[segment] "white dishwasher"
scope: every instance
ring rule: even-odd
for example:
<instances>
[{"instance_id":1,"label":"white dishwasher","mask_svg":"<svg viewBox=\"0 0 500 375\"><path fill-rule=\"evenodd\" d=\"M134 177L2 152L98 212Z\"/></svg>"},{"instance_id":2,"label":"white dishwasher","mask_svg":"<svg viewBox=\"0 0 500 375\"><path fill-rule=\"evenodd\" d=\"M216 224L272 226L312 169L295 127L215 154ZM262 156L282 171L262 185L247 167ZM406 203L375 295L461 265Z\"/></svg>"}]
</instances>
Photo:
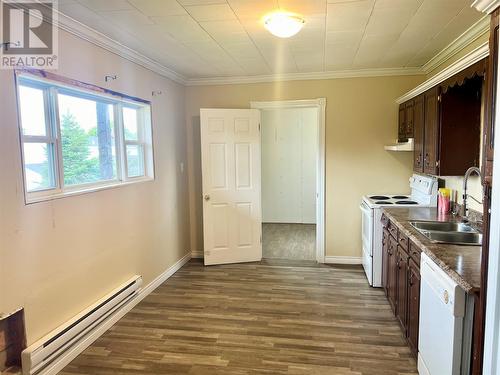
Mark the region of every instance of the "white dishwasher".
<instances>
[{"instance_id":1,"label":"white dishwasher","mask_svg":"<svg viewBox=\"0 0 500 375\"><path fill-rule=\"evenodd\" d=\"M421 280L420 307L418 369L420 375L470 375L470 369L474 300L473 296L468 296L463 289L426 255L422 252L421 265Z\"/></svg>"}]
</instances>

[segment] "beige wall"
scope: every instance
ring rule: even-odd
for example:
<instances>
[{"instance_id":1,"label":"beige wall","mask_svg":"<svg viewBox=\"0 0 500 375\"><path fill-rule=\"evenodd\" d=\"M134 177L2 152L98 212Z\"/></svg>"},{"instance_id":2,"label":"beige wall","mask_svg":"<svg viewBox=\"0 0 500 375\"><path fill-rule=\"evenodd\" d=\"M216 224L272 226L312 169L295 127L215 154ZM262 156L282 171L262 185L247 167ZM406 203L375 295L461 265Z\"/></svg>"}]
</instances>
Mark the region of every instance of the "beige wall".
<instances>
[{"instance_id":1,"label":"beige wall","mask_svg":"<svg viewBox=\"0 0 500 375\"><path fill-rule=\"evenodd\" d=\"M408 192L408 179L412 172L412 154L387 152L382 147L397 138L397 126L398 108L395 99L424 80L424 76L402 76L397 77L357 78L326 80L295 81L271 83L192 87L186 88L186 118L188 130L188 141L191 225L191 250L200 252L203 248L201 186L199 112L200 107L231 108L249 108L251 101L306 99L323 97L327 98L326 131L326 251L328 256L361 256L359 203L362 195L372 193L397 193Z\"/></svg>"},{"instance_id":2,"label":"beige wall","mask_svg":"<svg viewBox=\"0 0 500 375\"><path fill-rule=\"evenodd\" d=\"M489 38L489 32L488 32L476 40L465 48L449 58L449 59L427 75L427 80L459 60L472 51L485 43L487 43ZM457 201L461 204L463 201L462 197L463 191L463 177L457 176L440 178L444 181L445 186L456 192L458 198ZM482 199L482 187L480 178L479 178L474 175L470 180L468 185L469 189L469 194L480 200ZM470 208L480 212L483 212L482 206L471 200L469 200ZM482 141L481 143L481 149L482 147Z\"/></svg>"},{"instance_id":3,"label":"beige wall","mask_svg":"<svg viewBox=\"0 0 500 375\"><path fill-rule=\"evenodd\" d=\"M79 312L135 274L143 275L146 285L185 255L189 249L188 173L181 173L180 163L186 162L186 136L184 112L184 88L152 72L64 32L60 32L59 74L112 89L124 93L152 100L156 175L155 181L26 206L23 202L22 170L18 134L13 71L0 71L1 154L0 165L0 313L7 313L21 306L25 307L28 339L31 343ZM108 84L103 81L106 74L118 75L118 79ZM151 98L152 90L162 90L164 95Z\"/></svg>"}]
</instances>

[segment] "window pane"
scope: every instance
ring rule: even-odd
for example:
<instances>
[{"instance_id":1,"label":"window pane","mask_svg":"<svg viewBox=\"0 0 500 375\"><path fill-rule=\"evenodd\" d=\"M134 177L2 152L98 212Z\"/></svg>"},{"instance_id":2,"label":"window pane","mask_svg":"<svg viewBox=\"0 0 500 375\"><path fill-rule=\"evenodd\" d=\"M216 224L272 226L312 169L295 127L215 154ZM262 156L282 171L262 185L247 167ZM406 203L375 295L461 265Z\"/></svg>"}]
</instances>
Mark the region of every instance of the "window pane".
<instances>
[{"instance_id":1,"label":"window pane","mask_svg":"<svg viewBox=\"0 0 500 375\"><path fill-rule=\"evenodd\" d=\"M138 140L138 113L137 109L128 107L123 107L123 118L125 138L127 140L135 141Z\"/></svg>"},{"instance_id":2,"label":"window pane","mask_svg":"<svg viewBox=\"0 0 500 375\"><path fill-rule=\"evenodd\" d=\"M117 174L116 165L115 128L112 105L93 100L63 94L59 94L58 99L61 133L64 179L64 185L75 185L116 179Z\"/></svg>"},{"instance_id":3,"label":"window pane","mask_svg":"<svg viewBox=\"0 0 500 375\"><path fill-rule=\"evenodd\" d=\"M53 166L51 161L53 160L53 147L51 144L41 143L24 143L24 158L25 168L26 188L28 192L55 188L55 182Z\"/></svg>"},{"instance_id":4,"label":"window pane","mask_svg":"<svg viewBox=\"0 0 500 375\"><path fill-rule=\"evenodd\" d=\"M126 145L127 163L127 169L128 169L127 173L128 177L135 177L144 176L144 161L143 150L142 146L138 145Z\"/></svg>"},{"instance_id":5,"label":"window pane","mask_svg":"<svg viewBox=\"0 0 500 375\"><path fill-rule=\"evenodd\" d=\"M46 136L46 121L44 101L44 94L43 90L29 87L27 86L19 86L19 93L22 130L24 135L39 136Z\"/></svg>"}]
</instances>

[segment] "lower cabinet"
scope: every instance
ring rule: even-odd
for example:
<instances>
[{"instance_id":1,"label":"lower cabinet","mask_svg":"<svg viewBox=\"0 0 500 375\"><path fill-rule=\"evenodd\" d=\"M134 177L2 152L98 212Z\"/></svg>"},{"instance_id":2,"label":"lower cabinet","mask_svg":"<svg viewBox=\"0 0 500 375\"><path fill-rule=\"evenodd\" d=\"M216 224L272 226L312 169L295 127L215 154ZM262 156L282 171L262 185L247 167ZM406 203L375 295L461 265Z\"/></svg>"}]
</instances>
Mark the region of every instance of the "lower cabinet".
<instances>
[{"instance_id":1,"label":"lower cabinet","mask_svg":"<svg viewBox=\"0 0 500 375\"><path fill-rule=\"evenodd\" d=\"M397 250L397 308L396 315L406 336L407 331L408 293L408 267L409 257L406 251L404 251L402 247L398 245Z\"/></svg>"},{"instance_id":2,"label":"lower cabinet","mask_svg":"<svg viewBox=\"0 0 500 375\"><path fill-rule=\"evenodd\" d=\"M384 225L393 229L390 231L384 227L383 237L382 282L385 293L395 315L400 323L403 333L414 356L417 357L418 351L419 317L420 291L420 249L405 236L394 230L396 226L390 224L385 217Z\"/></svg>"},{"instance_id":3,"label":"lower cabinet","mask_svg":"<svg viewBox=\"0 0 500 375\"><path fill-rule=\"evenodd\" d=\"M408 274L408 310L407 335L408 343L415 357L417 356L418 352L419 319L420 289L420 273L419 266L411 257L409 261Z\"/></svg>"},{"instance_id":4,"label":"lower cabinet","mask_svg":"<svg viewBox=\"0 0 500 375\"><path fill-rule=\"evenodd\" d=\"M389 239L388 252L387 275L387 297L392 308L395 314L397 313L397 283L398 275L397 271L398 267L397 254L397 241L390 234Z\"/></svg>"}]
</instances>

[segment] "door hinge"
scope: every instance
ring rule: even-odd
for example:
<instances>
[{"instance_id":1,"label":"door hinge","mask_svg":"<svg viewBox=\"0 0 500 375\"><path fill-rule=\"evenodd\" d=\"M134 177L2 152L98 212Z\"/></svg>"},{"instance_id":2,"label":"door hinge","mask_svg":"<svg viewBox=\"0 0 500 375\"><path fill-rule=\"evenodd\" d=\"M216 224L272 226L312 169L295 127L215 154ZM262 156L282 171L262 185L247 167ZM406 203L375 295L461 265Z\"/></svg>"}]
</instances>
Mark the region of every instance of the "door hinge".
<instances>
[{"instance_id":1,"label":"door hinge","mask_svg":"<svg viewBox=\"0 0 500 375\"><path fill-rule=\"evenodd\" d=\"M261 130L261 125L259 122L258 127L259 133Z\"/></svg>"},{"instance_id":2,"label":"door hinge","mask_svg":"<svg viewBox=\"0 0 500 375\"><path fill-rule=\"evenodd\" d=\"M262 244L262 234L260 237L260 244Z\"/></svg>"}]
</instances>

